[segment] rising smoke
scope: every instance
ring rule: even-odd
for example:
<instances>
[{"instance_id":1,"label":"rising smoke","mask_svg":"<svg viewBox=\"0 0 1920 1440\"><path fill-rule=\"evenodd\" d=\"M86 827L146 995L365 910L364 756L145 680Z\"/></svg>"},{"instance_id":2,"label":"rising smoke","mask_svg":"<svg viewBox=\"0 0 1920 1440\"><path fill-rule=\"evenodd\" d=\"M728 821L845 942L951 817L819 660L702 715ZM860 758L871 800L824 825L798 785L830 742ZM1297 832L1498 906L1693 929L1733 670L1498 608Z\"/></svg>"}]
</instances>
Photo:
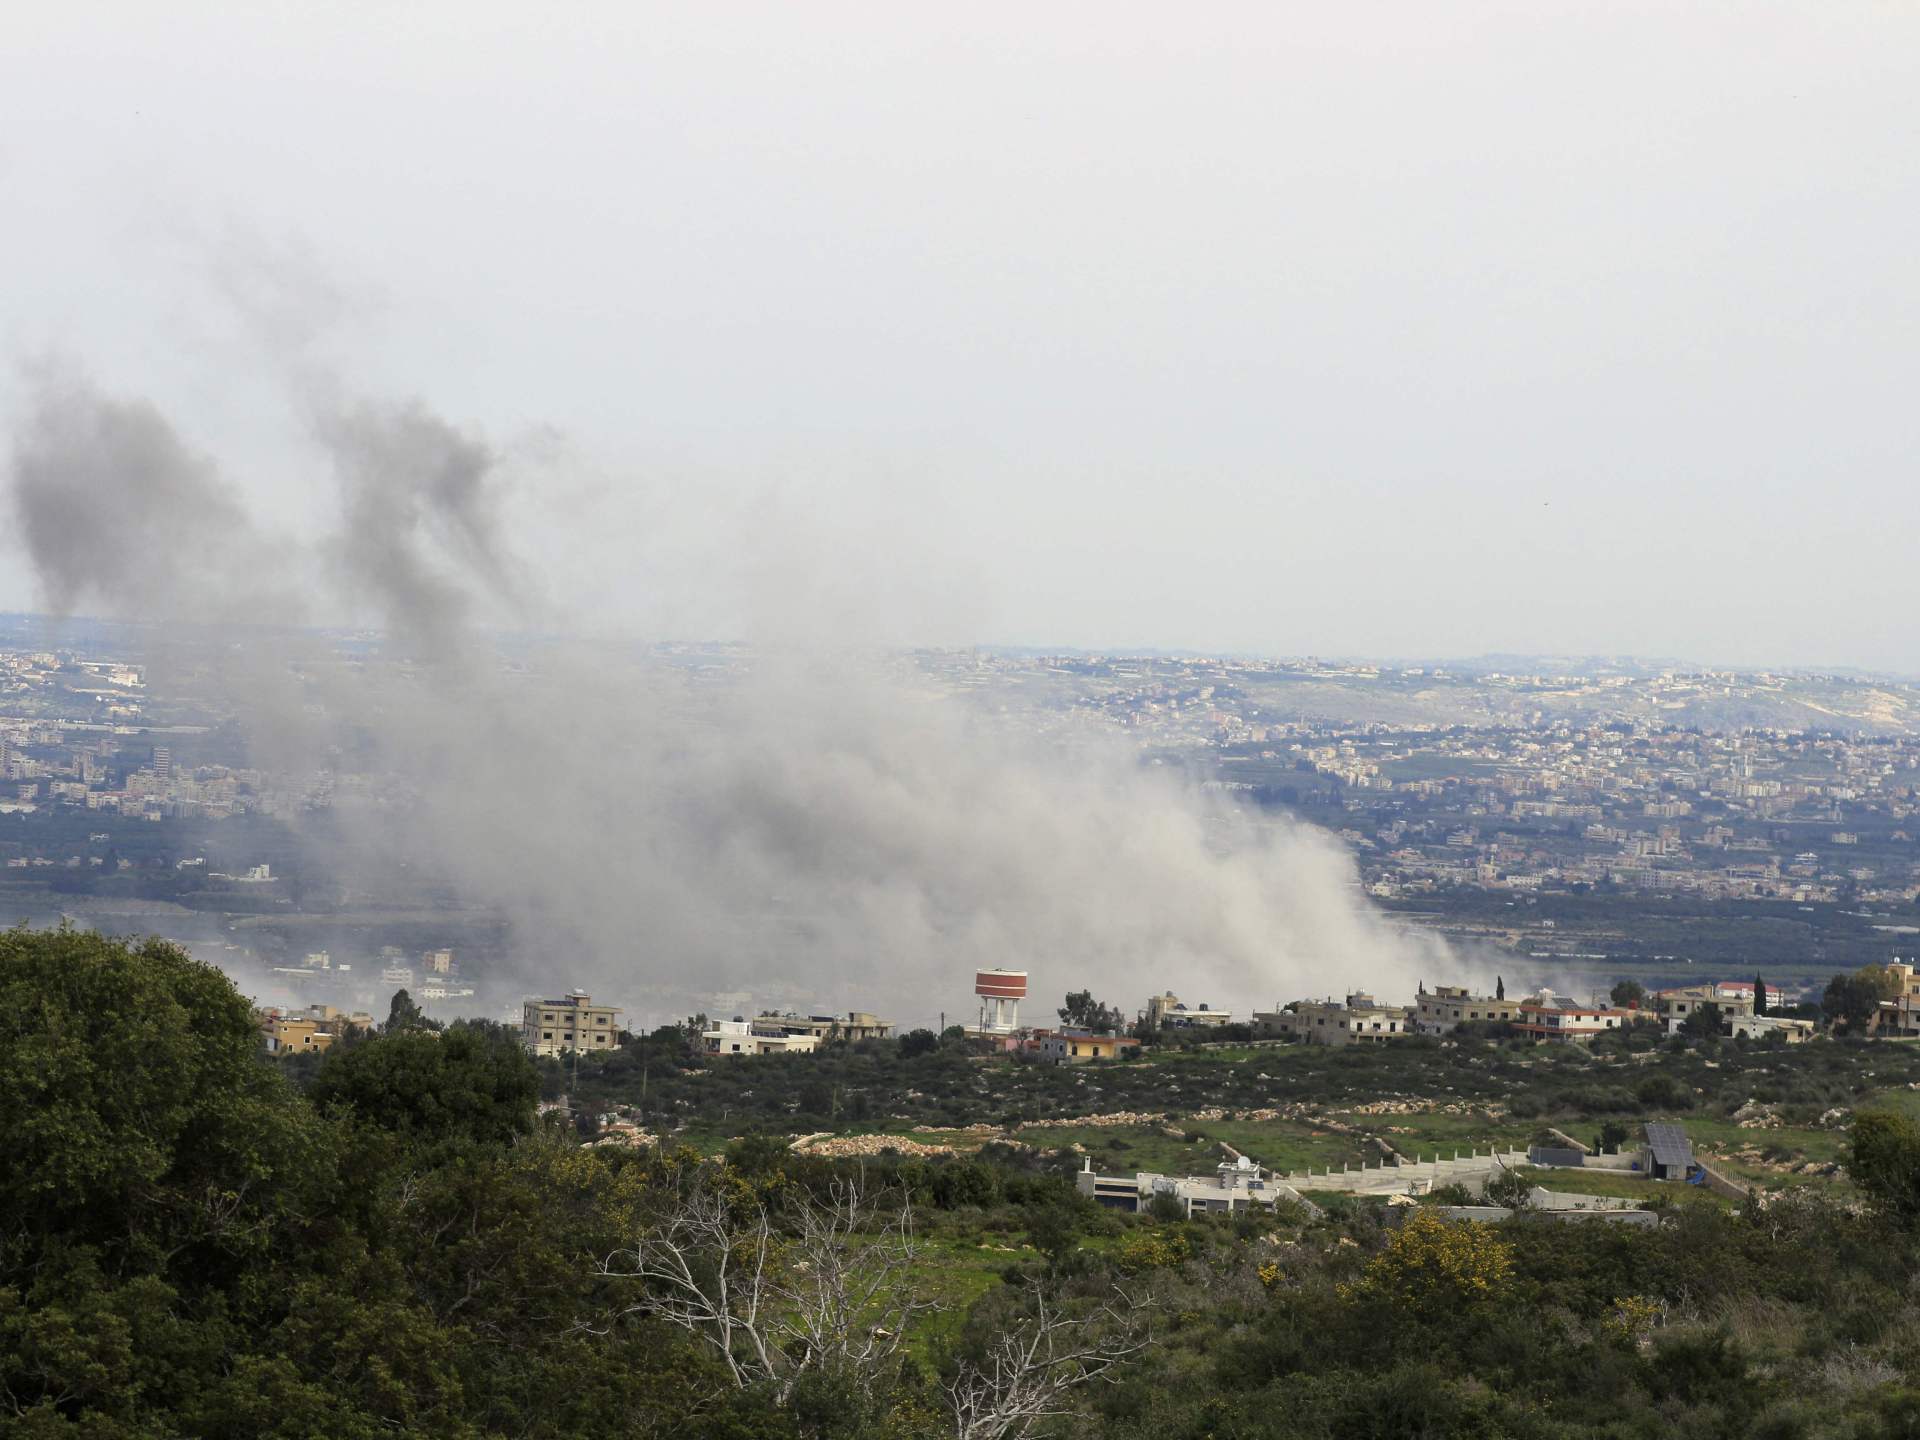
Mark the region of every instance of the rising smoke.
<instances>
[{"instance_id":1,"label":"rising smoke","mask_svg":"<svg viewBox=\"0 0 1920 1440\"><path fill-rule=\"evenodd\" d=\"M725 679L650 661L646 650L549 642L517 649L513 665L481 618L527 617L531 585L503 538L495 451L418 405L351 398L334 382L301 385L308 435L334 477L337 527L305 545L269 538L220 475L149 403L112 397L71 375L41 375L15 435L10 490L17 530L52 609L229 627L228 699L258 753L280 764L356 768L397 778L402 802L342 809L345 843L384 857L409 856L511 917L520 986L584 985L655 1015L729 989L819 1006L884 1008L917 1019L967 1006L972 966L1028 968L1039 1004L1084 985L1129 1007L1160 987L1238 1007L1359 986L1395 995L1456 970L1444 946L1386 926L1360 898L1350 857L1316 830L1255 816L1144 765L1116 736L1086 731L1046 741L928 691L887 657L796 649L757 655ZM382 662L344 666L311 633L262 629L347 612L373 620L388 639Z\"/></svg>"}]
</instances>

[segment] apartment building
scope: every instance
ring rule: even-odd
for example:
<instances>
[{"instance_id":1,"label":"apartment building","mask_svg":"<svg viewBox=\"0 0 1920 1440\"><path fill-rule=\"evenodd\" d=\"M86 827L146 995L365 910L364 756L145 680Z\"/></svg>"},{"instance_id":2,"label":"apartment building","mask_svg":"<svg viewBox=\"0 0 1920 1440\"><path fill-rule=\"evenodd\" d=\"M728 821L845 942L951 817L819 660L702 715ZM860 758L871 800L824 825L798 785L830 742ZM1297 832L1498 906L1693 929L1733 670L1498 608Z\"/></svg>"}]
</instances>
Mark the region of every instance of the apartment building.
<instances>
[{"instance_id":1,"label":"apartment building","mask_svg":"<svg viewBox=\"0 0 1920 1440\"><path fill-rule=\"evenodd\" d=\"M560 1000L528 999L523 1006L522 1042L535 1056L558 1056L575 1051L611 1049L618 1043L620 1007L595 1005L586 991L573 990Z\"/></svg>"}]
</instances>

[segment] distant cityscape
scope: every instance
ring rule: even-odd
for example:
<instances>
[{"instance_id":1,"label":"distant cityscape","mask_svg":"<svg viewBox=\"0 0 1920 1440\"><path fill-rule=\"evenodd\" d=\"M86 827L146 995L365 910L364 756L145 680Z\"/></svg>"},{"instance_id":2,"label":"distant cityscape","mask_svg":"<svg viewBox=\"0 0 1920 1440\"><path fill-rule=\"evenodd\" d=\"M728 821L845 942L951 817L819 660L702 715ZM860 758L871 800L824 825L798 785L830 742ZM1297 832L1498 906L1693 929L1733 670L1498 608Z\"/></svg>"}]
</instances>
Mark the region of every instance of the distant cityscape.
<instances>
[{"instance_id":1,"label":"distant cityscape","mask_svg":"<svg viewBox=\"0 0 1920 1440\"><path fill-rule=\"evenodd\" d=\"M1566 674L1468 667L915 650L889 663L947 703L975 707L995 722L1045 739L1120 734L1138 747L1142 765L1166 768L1252 813L1305 820L1349 848L1359 883L1396 923L1429 926L1513 950L1518 958L1585 967L1596 974L1635 958L1670 970L1690 962L1676 950L1648 956L1642 926L1582 933L1580 918L1536 908L1547 903L1686 904L1691 915L1776 914L1785 906L1812 926L1847 924L1855 949L1838 957L1884 961L1920 932L1920 688L1901 681L1819 675L1641 668L1617 661ZM406 787L343 762L308 774L262 768L242 752L224 715L189 694L160 694L112 630L83 643L51 644L31 624L0 625L0 904L22 914L179 912L247 918L245 945L290 1000L371 1005L395 987L433 1004L470 1000L481 986L488 1008L516 1020L521 1000L485 987L500 959L499 940L462 929L473 915L390 942L370 932L315 946L271 927L283 917L396 907L395 897L295 866L281 836L287 823L347 805L395 803ZM719 989L704 999L709 1014L812 1013L827 999L802 983ZM650 659L694 686L724 684L754 658L739 646L659 646ZM1824 953L1807 955L1803 981L1827 965ZM1554 981L1570 992L1590 975Z\"/></svg>"}]
</instances>

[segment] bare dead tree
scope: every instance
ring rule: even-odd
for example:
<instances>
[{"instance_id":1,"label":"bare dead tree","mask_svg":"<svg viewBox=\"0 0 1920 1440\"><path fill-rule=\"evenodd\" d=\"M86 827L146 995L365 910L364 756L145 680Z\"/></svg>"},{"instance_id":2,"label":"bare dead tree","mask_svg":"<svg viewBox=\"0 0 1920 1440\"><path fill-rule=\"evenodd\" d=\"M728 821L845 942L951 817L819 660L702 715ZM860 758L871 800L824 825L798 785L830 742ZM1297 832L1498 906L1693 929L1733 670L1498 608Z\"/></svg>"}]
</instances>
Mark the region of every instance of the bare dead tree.
<instances>
[{"instance_id":1,"label":"bare dead tree","mask_svg":"<svg viewBox=\"0 0 1920 1440\"><path fill-rule=\"evenodd\" d=\"M683 1183L668 1208L641 1231L630 1248L612 1254L598 1267L604 1276L641 1281L646 1294L621 1314L646 1313L685 1329L721 1356L737 1389L768 1385L783 1404L800 1378L811 1370L831 1370L868 1391L900 1347L915 1317L940 1307L917 1296L912 1271L919 1253L913 1237L911 1208L903 1197L868 1196L853 1181L837 1182L824 1198L800 1193L776 1206L724 1171L704 1168Z\"/></svg>"},{"instance_id":2,"label":"bare dead tree","mask_svg":"<svg viewBox=\"0 0 1920 1440\"><path fill-rule=\"evenodd\" d=\"M1070 1317L1048 1303L1045 1294L1036 1289L1032 1316L998 1334L981 1362L963 1361L946 1390L956 1440L1020 1440L1043 1421L1071 1412L1071 1391L1091 1382L1110 1380L1116 1368L1152 1344L1148 1302L1116 1289L1116 1300L1082 1316Z\"/></svg>"},{"instance_id":3,"label":"bare dead tree","mask_svg":"<svg viewBox=\"0 0 1920 1440\"><path fill-rule=\"evenodd\" d=\"M630 1248L612 1253L599 1267L604 1276L641 1281L645 1297L620 1313L647 1313L686 1330L712 1348L727 1366L735 1387L743 1389L776 1377L780 1367L770 1331L769 1314L778 1240L764 1198L728 1177L702 1174L681 1185L671 1206L642 1230Z\"/></svg>"},{"instance_id":4,"label":"bare dead tree","mask_svg":"<svg viewBox=\"0 0 1920 1440\"><path fill-rule=\"evenodd\" d=\"M880 1201L864 1194L857 1183L837 1180L824 1198L810 1198L793 1211L792 1263L784 1268L777 1283L779 1332L783 1351L803 1369L813 1365L847 1377L866 1394L902 1345L915 1318L940 1308L937 1302L920 1297L913 1272L921 1253L913 1235L911 1206L903 1195Z\"/></svg>"}]
</instances>

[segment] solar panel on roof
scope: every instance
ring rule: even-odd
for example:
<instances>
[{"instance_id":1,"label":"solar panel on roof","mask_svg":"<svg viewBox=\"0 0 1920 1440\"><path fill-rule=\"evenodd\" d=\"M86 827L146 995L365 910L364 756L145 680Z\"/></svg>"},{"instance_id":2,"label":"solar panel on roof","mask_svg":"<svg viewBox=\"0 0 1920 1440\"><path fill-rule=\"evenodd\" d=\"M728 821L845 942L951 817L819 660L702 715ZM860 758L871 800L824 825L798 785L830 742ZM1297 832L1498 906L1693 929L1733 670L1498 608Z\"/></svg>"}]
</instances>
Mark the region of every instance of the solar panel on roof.
<instances>
[{"instance_id":1,"label":"solar panel on roof","mask_svg":"<svg viewBox=\"0 0 1920 1440\"><path fill-rule=\"evenodd\" d=\"M1644 1129L1655 1163L1666 1167L1684 1169L1691 1164L1690 1144L1682 1127L1669 1124L1648 1124Z\"/></svg>"}]
</instances>

